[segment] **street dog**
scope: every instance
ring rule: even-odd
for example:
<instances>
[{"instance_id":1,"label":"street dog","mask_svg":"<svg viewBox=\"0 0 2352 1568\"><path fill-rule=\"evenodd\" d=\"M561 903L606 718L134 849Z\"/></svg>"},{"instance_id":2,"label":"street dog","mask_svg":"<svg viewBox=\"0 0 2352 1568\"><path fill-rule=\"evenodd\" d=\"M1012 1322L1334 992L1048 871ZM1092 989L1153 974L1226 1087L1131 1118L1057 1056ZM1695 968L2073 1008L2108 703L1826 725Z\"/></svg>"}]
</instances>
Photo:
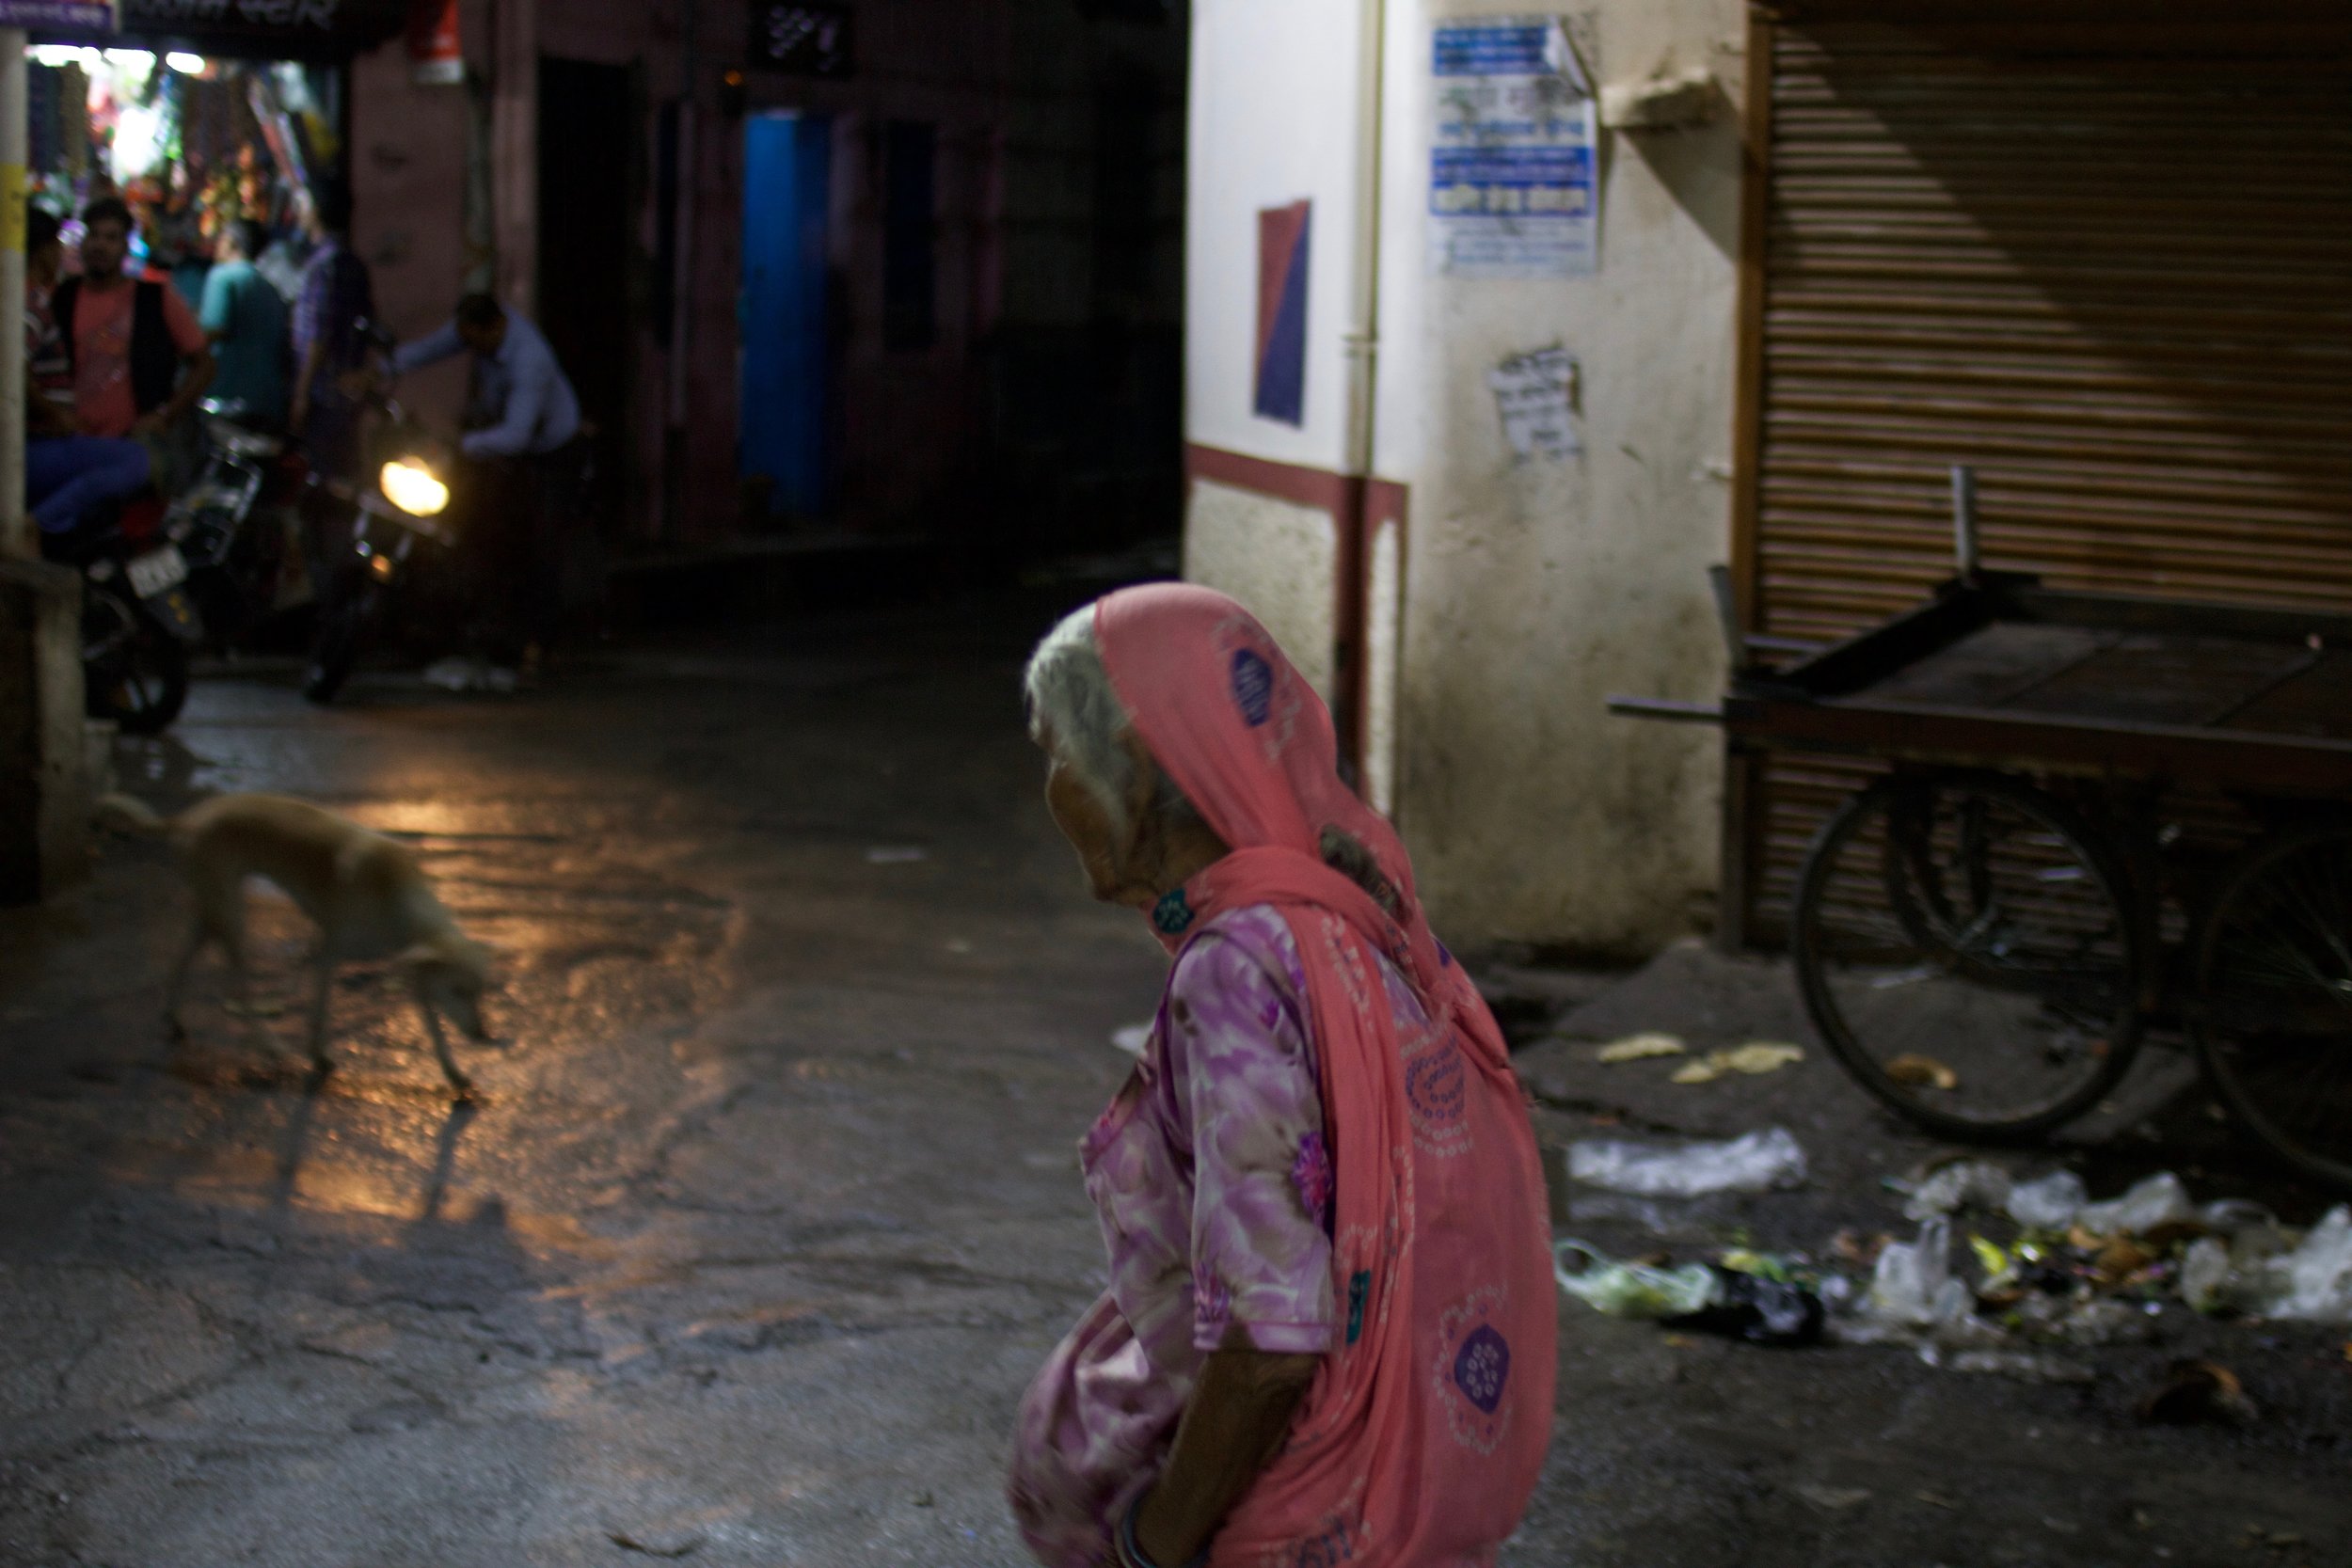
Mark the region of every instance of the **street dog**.
<instances>
[{"instance_id":1,"label":"street dog","mask_svg":"<svg viewBox=\"0 0 2352 1568\"><path fill-rule=\"evenodd\" d=\"M129 797L109 794L98 803L98 820L122 831L167 835L196 901L192 928L167 988L166 1022L175 1038L185 1037L181 1013L184 989L195 960L208 944L219 944L231 970L234 992L262 1041L268 1037L252 1010L245 925L245 881L260 876L286 893L318 928L309 1039L310 1062L321 1076L332 1070L326 1037L333 973L342 962L392 958L410 987L445 1077L461 1101L472 1098L472 1084L453 1060L441 1022L445 1015L472 1041L487 1040L480 1006L492 955L488 947L464 935L406 847L307 801L260 794L228 794L208 800L168 820Z\"/></svg>"}]
</instances>

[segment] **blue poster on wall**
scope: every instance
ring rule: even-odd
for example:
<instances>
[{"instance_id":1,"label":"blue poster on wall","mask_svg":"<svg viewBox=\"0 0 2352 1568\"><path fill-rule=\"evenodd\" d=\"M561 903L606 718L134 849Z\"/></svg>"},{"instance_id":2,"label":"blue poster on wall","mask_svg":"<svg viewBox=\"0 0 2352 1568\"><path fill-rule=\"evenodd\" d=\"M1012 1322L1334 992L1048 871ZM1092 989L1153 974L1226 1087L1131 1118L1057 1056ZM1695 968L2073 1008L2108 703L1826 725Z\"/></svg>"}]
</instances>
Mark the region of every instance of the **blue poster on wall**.
<instances>
[{"instance_id":1,"label":"blue poster on wall","mask_svg":"<svg viewBox=\"0 0 2352 1568\"><path fill-rule=\"evenodd\" d=\"M1467 277L1559 277L1591 274L1597 265L1594 92L1561 21L1522 17L1444 24L1435 29L1433 58L1435 108L1429 206L1431 270L1438 275Z\"/></svg>"}]
</instances>

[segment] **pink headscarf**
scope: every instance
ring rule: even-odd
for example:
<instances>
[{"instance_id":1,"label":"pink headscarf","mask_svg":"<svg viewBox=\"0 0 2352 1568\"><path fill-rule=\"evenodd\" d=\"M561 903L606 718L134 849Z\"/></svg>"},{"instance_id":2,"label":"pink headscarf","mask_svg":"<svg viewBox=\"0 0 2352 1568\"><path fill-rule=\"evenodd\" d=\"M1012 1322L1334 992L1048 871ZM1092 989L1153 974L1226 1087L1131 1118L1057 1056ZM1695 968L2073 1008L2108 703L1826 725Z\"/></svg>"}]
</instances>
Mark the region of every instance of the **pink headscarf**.
<instances>
[{"instance_id":1,"label":"pink headscarf","mask_svg":"<svg viewBox=\"0 0 2352 1568\"><path fill-rule=\"evenodd\" d=\"M1152 920L1171 948L1220 910L1270 903L1287 919L1305 970L1326 1120L1337 1167L1333 1297L1346 1315L1340 1346L1327 1355L1283 1449L1225 1523L1212 1546L1212 1568L1270 1568L1344 1562L1352 1568L1450 1568L1486 1561L1519 1521L1549 1446L1556 1357L1556 1312L1540 1160L1502 1037L1474 987L1431 934L1415 895L1409 861L1392 830L1341 783L1329 713L1258 622L1231 598L1198 586L1160 584L1120 591L1097 602L1095 637L1112 684L1151 753L1233 852L1162 901ZM1394 916L1320 856L1325 827L1337 826L1369 849L1398 895ZM1434 1028L1424 1038L1400 1041L1372 954L1386 956L1414 990Z\"/></svg>"}]
</instances>

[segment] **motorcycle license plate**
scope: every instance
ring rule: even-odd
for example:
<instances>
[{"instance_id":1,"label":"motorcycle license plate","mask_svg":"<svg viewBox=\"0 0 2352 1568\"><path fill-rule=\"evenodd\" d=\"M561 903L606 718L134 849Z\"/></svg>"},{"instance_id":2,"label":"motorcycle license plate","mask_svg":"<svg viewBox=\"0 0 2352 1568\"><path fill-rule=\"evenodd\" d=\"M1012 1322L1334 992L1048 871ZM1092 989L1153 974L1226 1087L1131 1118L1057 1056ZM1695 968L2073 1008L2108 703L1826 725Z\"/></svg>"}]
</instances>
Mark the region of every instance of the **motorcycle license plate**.
<instances>
[{"instance_id":1,"label":"motorcycle license plate","mask_svg":"<svg viewBox=\"0 0 2352 1568\"><path fill-rule=\"evenodd\" d=\"M126 568L134 591L143 599L151 598L185 581L190 572L187 563L176 546L167 545L161 548L131 560Z\"/></svg>"}]
</instances>

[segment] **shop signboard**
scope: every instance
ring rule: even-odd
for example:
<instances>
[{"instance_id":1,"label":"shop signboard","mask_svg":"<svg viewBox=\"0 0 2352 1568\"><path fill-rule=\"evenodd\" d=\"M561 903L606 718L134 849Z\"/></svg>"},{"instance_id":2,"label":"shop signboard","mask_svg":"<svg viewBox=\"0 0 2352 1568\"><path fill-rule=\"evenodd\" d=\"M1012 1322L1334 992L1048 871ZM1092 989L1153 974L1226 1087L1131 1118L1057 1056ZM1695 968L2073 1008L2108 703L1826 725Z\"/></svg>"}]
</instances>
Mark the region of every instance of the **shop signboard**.
<instances>
[{"instance_id":1,"label":"shop signboard","mask_svg":"<svg viewBox=\"0 0 2352 1568\"><path fill-rule=\"evenodd\" d=\"M114 32L117 24L113 0L0 0L0 27L29 29L68 28L85 32Z\"/></svg>"},{"instance_id":2,"label":"shop signboard","mask_svg":"<svg viewBox=\"0 0 2352 1568\"><path fill-rule=\"evenodd\" d=\"M189 43L208 52L267 57L332 57L374 47L404 33L409 22L409 0L119 0L119 30L127 35ZM87 32L87 25L56 22L40 24L50 32ZM108 9L103 6L75 8Z\"/></svg>"},{"instance_id":3,"label":"shop signboard","mask_svg":"<svg viewBox=\"0 0 2352 1568\"><path fill-rule=\"evenodd\" d=\"M834 79L850 77L853 69L850 6L834 0L754 0L751 8L752 62L759 67L790 74Z\"/></svg>"}]
</instances>

